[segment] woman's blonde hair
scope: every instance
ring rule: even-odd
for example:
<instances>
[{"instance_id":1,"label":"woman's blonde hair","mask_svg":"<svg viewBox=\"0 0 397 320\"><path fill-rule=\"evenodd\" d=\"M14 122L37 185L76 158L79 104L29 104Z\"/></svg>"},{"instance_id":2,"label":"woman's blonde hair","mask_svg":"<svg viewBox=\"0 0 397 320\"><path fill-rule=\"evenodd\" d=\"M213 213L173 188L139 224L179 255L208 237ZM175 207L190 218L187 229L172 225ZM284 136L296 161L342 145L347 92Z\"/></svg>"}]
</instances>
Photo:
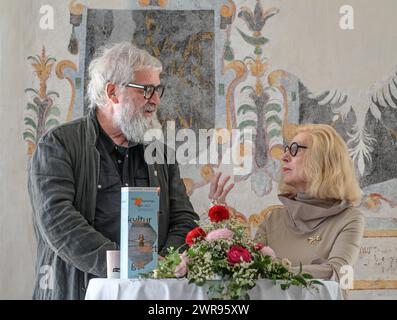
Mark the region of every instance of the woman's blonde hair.
<instances>
[{"instance_id":1,"label":"woman's blonde hair","mask_svg":"<svg viewBox=\"0 0 397 320\"><path fill-rule=\"evenodd\" d=\"M307 182L307 186L306 193L314 197L321 199L334 199L345 200L356 205L360 202L362 194L359 184L356 177L354 164L349 155L347 145L338 133L331 126L323 124L305 124L297 127L295 135L299 133L304 132L308 134L310 138L308 149L306 149L304 156L303 174ZM281 181L279 190L282 192L293 192L292 188Z\"/></svg>"}]
</instances>

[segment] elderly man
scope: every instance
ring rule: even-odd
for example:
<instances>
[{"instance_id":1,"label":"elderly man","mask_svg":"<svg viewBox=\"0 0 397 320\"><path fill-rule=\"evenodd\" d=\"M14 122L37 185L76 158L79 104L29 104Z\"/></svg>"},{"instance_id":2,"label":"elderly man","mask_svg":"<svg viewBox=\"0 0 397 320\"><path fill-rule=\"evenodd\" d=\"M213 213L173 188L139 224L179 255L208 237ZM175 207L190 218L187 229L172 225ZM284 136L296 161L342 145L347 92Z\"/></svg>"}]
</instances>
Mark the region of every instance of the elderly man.
<instances>
[{"instance_id":1,"label":"elderly man","mask_svg":"<svg viewBox=\"0 0 397 320\"><path fill-rule=\"evenodd\" d=\"M145 146L144 135L149 128L160 128L156 113L164 88L160 83L161 63L145 51L137 48L129 43L121 43L102 49L89 66L89 80L87 94L90 101L90 109L88 115L50 130L40 140L30 163L28 187L33 211L33 220L38 243L35 287L33 298L38 299L84 299L88 280L93 277L106 277L106 251L118 249L120 238L120 210L121 186L150 187L160 187L159 241L159 255L165 255L169 247L180 247L189 231L196 226L195 221L199 219L193 209L180 176L177 164L147 164L144 157ZM233 185L224 189L228 177L219 184L219 175L215 175L209 197L223 201Z\"/></svg>"}]
</instances>

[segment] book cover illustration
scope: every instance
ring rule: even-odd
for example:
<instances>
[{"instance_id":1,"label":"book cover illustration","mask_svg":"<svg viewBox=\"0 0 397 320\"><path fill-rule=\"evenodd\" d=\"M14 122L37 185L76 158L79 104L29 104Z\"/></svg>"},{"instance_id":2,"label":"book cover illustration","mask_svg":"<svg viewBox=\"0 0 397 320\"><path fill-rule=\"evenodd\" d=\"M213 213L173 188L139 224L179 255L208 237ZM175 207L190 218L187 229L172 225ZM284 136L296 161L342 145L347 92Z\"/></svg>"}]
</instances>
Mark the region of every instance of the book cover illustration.
<instances>
[{"instance_id":1,"label":"book cover illustration","mask_svg":"<svg viewBox=\"0 0 397 320\"><path fill-rule=\"evenodd\" d=\"M121 193L121 216L120 269L120 277L123 279L134 278L138 278L140 274L149 272L153 270L157 267L158 237L158 221L159 199L159 188L140 188L124 187Z\"/></svg>"}]
</instances>

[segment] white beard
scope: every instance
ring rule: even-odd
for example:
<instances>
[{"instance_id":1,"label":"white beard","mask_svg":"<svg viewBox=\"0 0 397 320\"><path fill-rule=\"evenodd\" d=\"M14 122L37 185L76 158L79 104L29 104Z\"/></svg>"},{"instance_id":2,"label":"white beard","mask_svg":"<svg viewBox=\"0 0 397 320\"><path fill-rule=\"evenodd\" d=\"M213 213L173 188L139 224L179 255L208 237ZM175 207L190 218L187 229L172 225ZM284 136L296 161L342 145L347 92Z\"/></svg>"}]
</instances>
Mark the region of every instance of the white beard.
<instances>
[{"instance_id":1,"label":"white beard","mask_svg":"<svg viewBox=\"0 0 397 320\"><path fill-rule=\"evenodd\" d=\"M147 131L151 129L161 129L161 125L157 118L157 114L155 113L152 114L151 118L147 118L142 114L147 110L153 110L154 106L147 104L139 110L137 110L132 102L128 102L121 106L121 111L114 114L113 117L113 121L114 125L118 127L126 138L129 141L142 144L149 143L144 141L144 136Z\"/></svg>"}]
</instances>

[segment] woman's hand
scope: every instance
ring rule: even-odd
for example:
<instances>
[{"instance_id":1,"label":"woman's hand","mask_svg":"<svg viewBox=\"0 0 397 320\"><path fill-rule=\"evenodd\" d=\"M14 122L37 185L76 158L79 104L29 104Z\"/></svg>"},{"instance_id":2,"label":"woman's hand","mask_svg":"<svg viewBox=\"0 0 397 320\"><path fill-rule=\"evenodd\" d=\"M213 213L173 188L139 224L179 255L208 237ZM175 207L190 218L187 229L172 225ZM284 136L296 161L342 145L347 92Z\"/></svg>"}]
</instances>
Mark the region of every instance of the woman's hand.
<instances>
[{"instance_id":1,"label":"woman's hand","mask_svg":"<svg viewBox=\"0 0 397 320\"><path fill-rule=\"evenodd\" d=\"M227 176L220 180L221 174L223 173L219 172L212 177L210 187L210 191L208 197L210 201L214 204L218 203L219 204L225 204L227 195L233 189L234 185L234 183L229 184L226 188L226 185L230 179L230 176Z\"/></svg>"}]
</instances>

